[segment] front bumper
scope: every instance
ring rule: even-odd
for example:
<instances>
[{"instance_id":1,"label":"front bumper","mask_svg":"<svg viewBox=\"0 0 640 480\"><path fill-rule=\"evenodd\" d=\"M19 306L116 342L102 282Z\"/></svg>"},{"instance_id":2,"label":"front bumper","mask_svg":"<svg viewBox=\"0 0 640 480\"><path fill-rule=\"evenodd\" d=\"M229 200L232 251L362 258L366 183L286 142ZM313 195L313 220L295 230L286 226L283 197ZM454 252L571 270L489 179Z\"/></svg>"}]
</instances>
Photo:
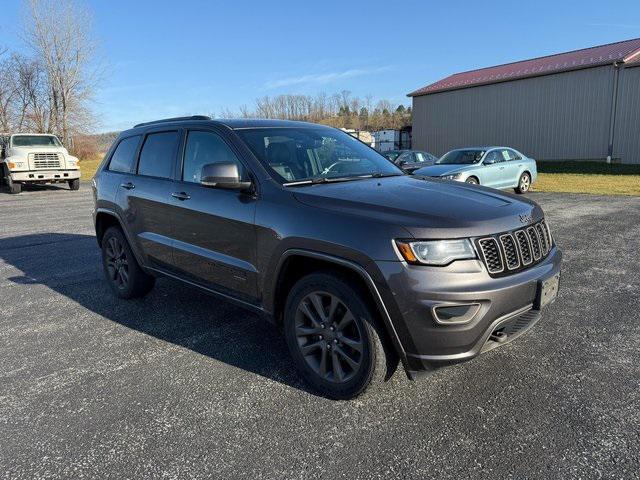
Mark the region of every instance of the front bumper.
<instances>
[{"instance_id":1,"label":"front bumper","mask_svg":"<svg viewBox=\"0 0 640 480\"><path fill-rule=\"evenodd\" d=\"M52 170L40 171L36 170L15 172L15 171L9 173L13 182L18 183L63 183L80 178L80 172L79 168L74 170Z\"/></svg>"},{"instance_id":2,"label":"front bumper","mask_svg":"<svg viewBox=\"0 0 640 480\"><path fill-rule=\"evenodd\" d=\"M562 256L561 251L554 246L545 260L526 270L500 278L491 278L479 260L457 261L445 268L409 265L402 262L377 262L388 289L387 302L393 324L406 355L406 366L410 373L469 360L486 351L507 342L499 342L491 335L498 330L510 333L502 340L513 340L533 326L541 318L541 311L536 309L539 283L559 273ZM463 324L442 324L435 319L434 307L471 303L480 305L474 316Z\"/></svg>"}]
</instances>

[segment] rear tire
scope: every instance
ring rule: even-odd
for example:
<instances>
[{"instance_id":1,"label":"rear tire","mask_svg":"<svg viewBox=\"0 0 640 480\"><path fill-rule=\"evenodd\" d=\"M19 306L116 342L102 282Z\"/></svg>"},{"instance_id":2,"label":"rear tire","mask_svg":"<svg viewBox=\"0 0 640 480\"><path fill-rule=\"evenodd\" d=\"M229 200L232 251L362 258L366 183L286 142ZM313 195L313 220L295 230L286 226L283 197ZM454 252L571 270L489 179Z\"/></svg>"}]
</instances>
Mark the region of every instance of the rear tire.
<instances>
[{"instance_id":1,"label":"rear tire","mask_svg":"<svg viewBox=\"0 0 640 480\"><path fill-rule=\"evenodd\" d=\"M105 276L110 287L118 297L126 299L136 298L145 296L153 287L155 283L155 278L145 273L138 264L124 235L119 227L110 227L105 233L102 240L102 259Z\"/></svg>"},{"instance_id":2,"label":"rear tire","mask_svg":"<svg viewBox=\"0 0 640 480\"><path fill-rule=\"evenodd\" d=\"M68 182L70 190L79 190L80 186L80 180L78 179L73 179Z\"/></svg>"},{"instance_id":3,"label":"rear tire","mask_svg":"<svg viewBox=\"0 0 640 480\"><path fill-rule=\"evenodd\" d=\"M525 172L520 176L518 183L518 186L514 189L516 193L521 194L528 192L531 186L531 177L529 173Z\"/></svg>"},{"instance_id":4,"label":"rear tire","mask_svg":"<svg viewBox=\"0 0 640 480\"><path fill-rule=\"evenodd\" d=\"M392 376L398 363L397 356L385 340L385 331L366 301L366 293L342 276L332 272L321 272L308 275L297 282L289 292L284 313L284 327L286 340L293 360L304 379L321 395L334 399L352 399L368 392L374 391Z\"/></svg>"}]
</instances>

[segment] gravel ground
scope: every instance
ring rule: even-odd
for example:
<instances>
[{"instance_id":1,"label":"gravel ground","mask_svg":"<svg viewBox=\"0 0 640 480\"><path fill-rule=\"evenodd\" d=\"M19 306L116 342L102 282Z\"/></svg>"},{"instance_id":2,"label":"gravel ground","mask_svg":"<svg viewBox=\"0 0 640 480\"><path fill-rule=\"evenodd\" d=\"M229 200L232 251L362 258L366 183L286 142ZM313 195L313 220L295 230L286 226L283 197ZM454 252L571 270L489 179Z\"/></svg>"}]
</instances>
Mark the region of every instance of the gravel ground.
<instances>
[{"instance_id":1,"label":"gravel ground","mask_svg":"<svg viewBox=\"0 0 640 480\"><path fill-rule=\"evenodd\" d=\"M127 302L113 298L102 278L97 247L92 230L90 190L84 184L77 193L60 188L33 188L16 197L0 192L0 475L4 478L203 478L571 478L640 478L640 198L555 194L530 194L543 206L565 258L560 297L531 332L512 343L465 364L441 370L415 383L397 374L389 387L363 401L335 402L313 395L297 377L281 337L271 326L253 315L164 278L146 299Z\"/></svg>"}]
</instances>

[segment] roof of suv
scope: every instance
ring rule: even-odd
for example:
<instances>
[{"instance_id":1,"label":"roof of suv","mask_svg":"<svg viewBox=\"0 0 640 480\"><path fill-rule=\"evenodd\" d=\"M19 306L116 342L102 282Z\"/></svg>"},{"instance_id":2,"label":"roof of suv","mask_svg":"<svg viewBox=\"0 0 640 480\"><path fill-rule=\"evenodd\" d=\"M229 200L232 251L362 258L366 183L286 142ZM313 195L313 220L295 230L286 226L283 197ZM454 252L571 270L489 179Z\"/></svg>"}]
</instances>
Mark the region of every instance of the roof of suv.
<instances>
[{"instance_id":1,"label":"roof of suv","mask_svg":"<svg viewBox=\"0 0 640 480\"><path fill-rule=\"evenodd\" d=\"M221 124L233 129L253 128L278 127L282 128L289 127L306 127L319 126L316 124L308 122L286 120L266 119L212 119L206 116L197 115L195 116L162 119L154 121L137 124L133 128L139 128L167 124L193 123L216 124Z\"/></svg>"}]
</instances>

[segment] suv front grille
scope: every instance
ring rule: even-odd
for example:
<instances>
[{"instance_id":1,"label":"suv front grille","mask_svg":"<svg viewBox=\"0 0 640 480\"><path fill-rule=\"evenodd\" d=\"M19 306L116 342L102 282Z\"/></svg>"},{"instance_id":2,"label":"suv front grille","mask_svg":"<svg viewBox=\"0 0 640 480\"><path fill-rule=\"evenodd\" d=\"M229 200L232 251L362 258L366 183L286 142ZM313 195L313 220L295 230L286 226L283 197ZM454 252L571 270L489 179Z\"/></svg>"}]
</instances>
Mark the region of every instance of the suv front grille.
<instances>
[{"instance_id":1,"label":"suv front grille","mask_svg":"<svg viewBox=\"0 0 640 480\"><path fill-rule=\"evenodd\" d=\"M32 156L34 163L35 169L43 169L60 168L60 161L58 153L33 153Z\"/></svg>"},{"instance_id":2,"label":"suv front grille","mask_svg":"<svg viewBox=\"0 0 640 480\"><path fill-rule=\"evenodd\" d=\"M482 259L486 266L490 276L499 276L520 271L539 262L545 258L551 249L553 242L544 220L522 229L478 239L476 243Z\"/></svg>"}]
</instances>

